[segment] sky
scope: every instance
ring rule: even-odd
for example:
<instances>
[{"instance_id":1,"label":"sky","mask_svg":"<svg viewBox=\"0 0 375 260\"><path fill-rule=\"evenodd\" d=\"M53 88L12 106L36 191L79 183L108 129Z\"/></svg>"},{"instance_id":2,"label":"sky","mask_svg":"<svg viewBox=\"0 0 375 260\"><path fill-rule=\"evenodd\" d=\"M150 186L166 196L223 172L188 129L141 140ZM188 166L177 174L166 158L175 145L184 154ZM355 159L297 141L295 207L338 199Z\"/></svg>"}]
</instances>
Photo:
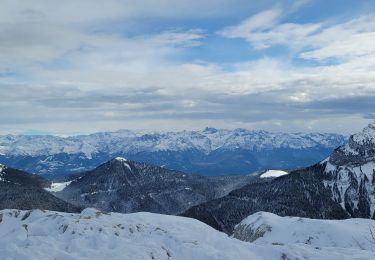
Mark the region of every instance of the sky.
<instances>
[{"instance_id":1,"label":"sky","mask_svg":"<svg viewBox=\"0 0 375 260\"><path fill-rule=\"evenodd\" d=\"M78 134L123 129L168 130L201 129L207 126L228 129L241 128L288 132L328 132L349 133L356 132L375 119L375 0L287 0L283 1L227 0L63 0L0 0L0 134Z\"/></svg>"}]
</instances>

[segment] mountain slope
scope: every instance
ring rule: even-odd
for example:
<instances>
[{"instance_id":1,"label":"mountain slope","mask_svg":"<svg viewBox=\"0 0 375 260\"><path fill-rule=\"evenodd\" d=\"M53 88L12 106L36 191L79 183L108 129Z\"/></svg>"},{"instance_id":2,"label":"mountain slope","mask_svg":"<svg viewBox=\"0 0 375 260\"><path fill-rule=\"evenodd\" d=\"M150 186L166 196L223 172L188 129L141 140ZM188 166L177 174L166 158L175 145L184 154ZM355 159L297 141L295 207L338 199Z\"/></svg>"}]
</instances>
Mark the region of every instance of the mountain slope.
<instances>
[{"instance_id":1,"label":"mountain slope","mask_svg":"<svg viewBox=\"0 0 375 260\"><path fill-rule=\"evenodd\" d=\"M15 169L9 168L3 165L0 165L0 209L8 208L27 209L33 209L37 208L70 212L75 212L79 211L79 207L74 206L62 200L57 198L42 188L48 187L50 182L41 177L23 172Z\"/></svg>"},{"instance_id":2,"label":"mountain slope","mask_svg":"<svg viewBox=\"0 0 375 260\"><path fill-rule=\"evenodd\" d=\"M235 225L247 216L258 211L268 211L283 216L289 215L313 218L336 219L355 217L374 218L375 202L374 192L375 188L375 124L371 124L361 132L350 137L348 143L338 148L325 160L313 166L291 172L290 174L258 183L254 182L230 193L225 197L193 207L182 215L196 218L203 221L220 230L231 233Z\"/></svg>"},{"instance_id":3,"label":"mountain slope","mask_svg":"<svg viewBox=\"0 0 375 260\"><path fill-rule=\"evenodd\" d=\"M237 174L272 168L279 169L288 169L306 166L326 158L334 148L344 143L346 137L335 134L274 133L263 131L251 131L243 129L227 130L208 128L201 131L159 132L137 132L126 130L68 137L11 135L0 136L0 162L11 166L47 176L68 174L92 169L114 157L123 156L133 160L177 170L208 175Z\"/></svg>"},{"instance_id":4,"label":"mountain slope","mask_svg":"<svg viewBox=\"0 0 375 260\"><path fill-rule=\"evenodd\" d=\"M162 260L166 259L175 260L211 260L246 259L326 259L330 260L343 259L375 259L375 254L369 250L360 250L355 247L316 247L306 244L299 243L293 244L261 244L244 242L227 236L198 221L186 218L148 213L122 214L116 213L104 214L93 209L86 209L80 214L71 214L49 211L44 212L37 210L30 211L8 210L0 211L1 220L0 225L0 251L3 259L35 259L39 260L50 259L125 259L138 260L151 259Z\"/></svg>"},{"instance_id":5,"label":"mountain slope","mask_svg":"<svg viewBox=\"0 0 375 260\"><path fill-rule=\"evenodd\" d=\"M118 157L98 167L94 170L73 177L76 178L55 195L74 204L99 208L107 211L126 212L133 212L144 211L169 214L176 214L182 212L191 206L226 195L227 193L236 188L241 187L250 181L254 177L250 176L207 177L168 170L163 168L127 160L123 158Z\"/></svg>"}]
</instances>

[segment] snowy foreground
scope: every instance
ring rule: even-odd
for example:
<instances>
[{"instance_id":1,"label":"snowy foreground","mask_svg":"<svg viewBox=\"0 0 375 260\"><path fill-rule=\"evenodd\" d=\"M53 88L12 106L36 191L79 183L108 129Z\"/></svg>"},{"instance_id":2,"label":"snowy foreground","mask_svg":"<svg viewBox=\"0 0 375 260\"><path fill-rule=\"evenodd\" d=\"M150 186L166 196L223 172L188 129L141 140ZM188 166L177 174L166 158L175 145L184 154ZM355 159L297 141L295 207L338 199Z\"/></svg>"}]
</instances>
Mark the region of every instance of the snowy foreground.
<instances>
[{"instance_id":1,"label":"snowy foreground","mask_svg":"<svg viewBox=\"0 0 375 260\"><path fill-rule=\"evenodd\" d=\"M374 222L370 220L322 221L301 220L307 226L297 225L299 218L281 218L275 215L267 213L256 213L245 220L247 225L253 220L259 226L265 223L271 227L271 231L264 233L264 238L256 239L253 243L245 242L230 237L196 220L180 217L146 213L123 214L117 213L104 214L94 209L86 209L80 214L75 214L35 210L31 211L9 210L0 210L0 253L1 259L129 259L221 259L225 260L232 259L375 259L375 255L372 251L373 244L366 240L369 236L369 227ZM312 232L312 243L306 243L304 237L306 232Z\"/></svg>"}]
</instances>

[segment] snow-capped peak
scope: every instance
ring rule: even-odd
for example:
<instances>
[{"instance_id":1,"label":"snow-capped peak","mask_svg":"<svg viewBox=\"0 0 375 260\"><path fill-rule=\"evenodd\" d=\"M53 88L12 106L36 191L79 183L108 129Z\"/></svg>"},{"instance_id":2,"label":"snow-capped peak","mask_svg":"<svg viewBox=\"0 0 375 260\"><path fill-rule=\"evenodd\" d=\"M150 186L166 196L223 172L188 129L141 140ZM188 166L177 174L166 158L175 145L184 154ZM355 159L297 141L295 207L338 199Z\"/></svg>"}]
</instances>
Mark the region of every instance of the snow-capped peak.
<instances>
[{"instance_id":1,"label":"snow-capped peak","mask_svg":"<svg viewBox=\"0 0 375 260\"><path fill-rule=\"evenodd\" d=\"M129 161L125 158L121 157L117 157L114 159L120 162L126 162Z\"/></svg>"},{"instance_id":2,"label":"snow-capped peak","mask_svg":"<svg viewBox=\"0 0 375 260\"><path fill-rule=\"evenodd\" d=\"M371 143L375 144L375 122L373 123L371 123L366 127L361 132L354 135L353 136L353 141L354 141L359 144L370 143Z\"/></svg>"},{"instance_id":3,"label":"snow-capped peak","mask_svg":"<svg viewBox=\"0 0 375 260\"><path fill-rule=\"evenodd\" d=\"M130 170L128 171L132 171L132 170L129 164L127 159L122 157L116 157L114 160L121 163L127 168Z\"/></svg>"}]
</instances>

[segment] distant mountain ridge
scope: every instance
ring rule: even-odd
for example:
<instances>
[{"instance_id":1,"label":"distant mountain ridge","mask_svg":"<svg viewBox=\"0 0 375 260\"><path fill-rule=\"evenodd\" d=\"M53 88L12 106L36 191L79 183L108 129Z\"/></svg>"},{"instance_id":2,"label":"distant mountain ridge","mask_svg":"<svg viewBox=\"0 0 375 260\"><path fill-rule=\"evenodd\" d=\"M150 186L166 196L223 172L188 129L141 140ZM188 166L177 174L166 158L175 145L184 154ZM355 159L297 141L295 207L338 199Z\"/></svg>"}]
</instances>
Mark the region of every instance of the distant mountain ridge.
<instances>
[{"instance_id":1,"label":"distant mountain ridge","mask_svg":"<svg viewBox=\"0 0 375 260\"><path fill-rule=\"evenodd\" d=\"M252 131L243 129L227 130L211 128L207 128L201 131L159 132L149 132L122 130L115 132L106 132L69 137L45 136L11 135L0 136L0 162L27 171L48 176L61 175L93 169L98 165L118 156L122 156L137 161L143 162L181 171L209 175L237 174L272 168L279 169L288 169L306 166L327 157L332 150L345 142L346 137L338 134L332 134L312 133L308 134L296 133L273 133L265 131Z\"/></svg>"}]
</instances>

